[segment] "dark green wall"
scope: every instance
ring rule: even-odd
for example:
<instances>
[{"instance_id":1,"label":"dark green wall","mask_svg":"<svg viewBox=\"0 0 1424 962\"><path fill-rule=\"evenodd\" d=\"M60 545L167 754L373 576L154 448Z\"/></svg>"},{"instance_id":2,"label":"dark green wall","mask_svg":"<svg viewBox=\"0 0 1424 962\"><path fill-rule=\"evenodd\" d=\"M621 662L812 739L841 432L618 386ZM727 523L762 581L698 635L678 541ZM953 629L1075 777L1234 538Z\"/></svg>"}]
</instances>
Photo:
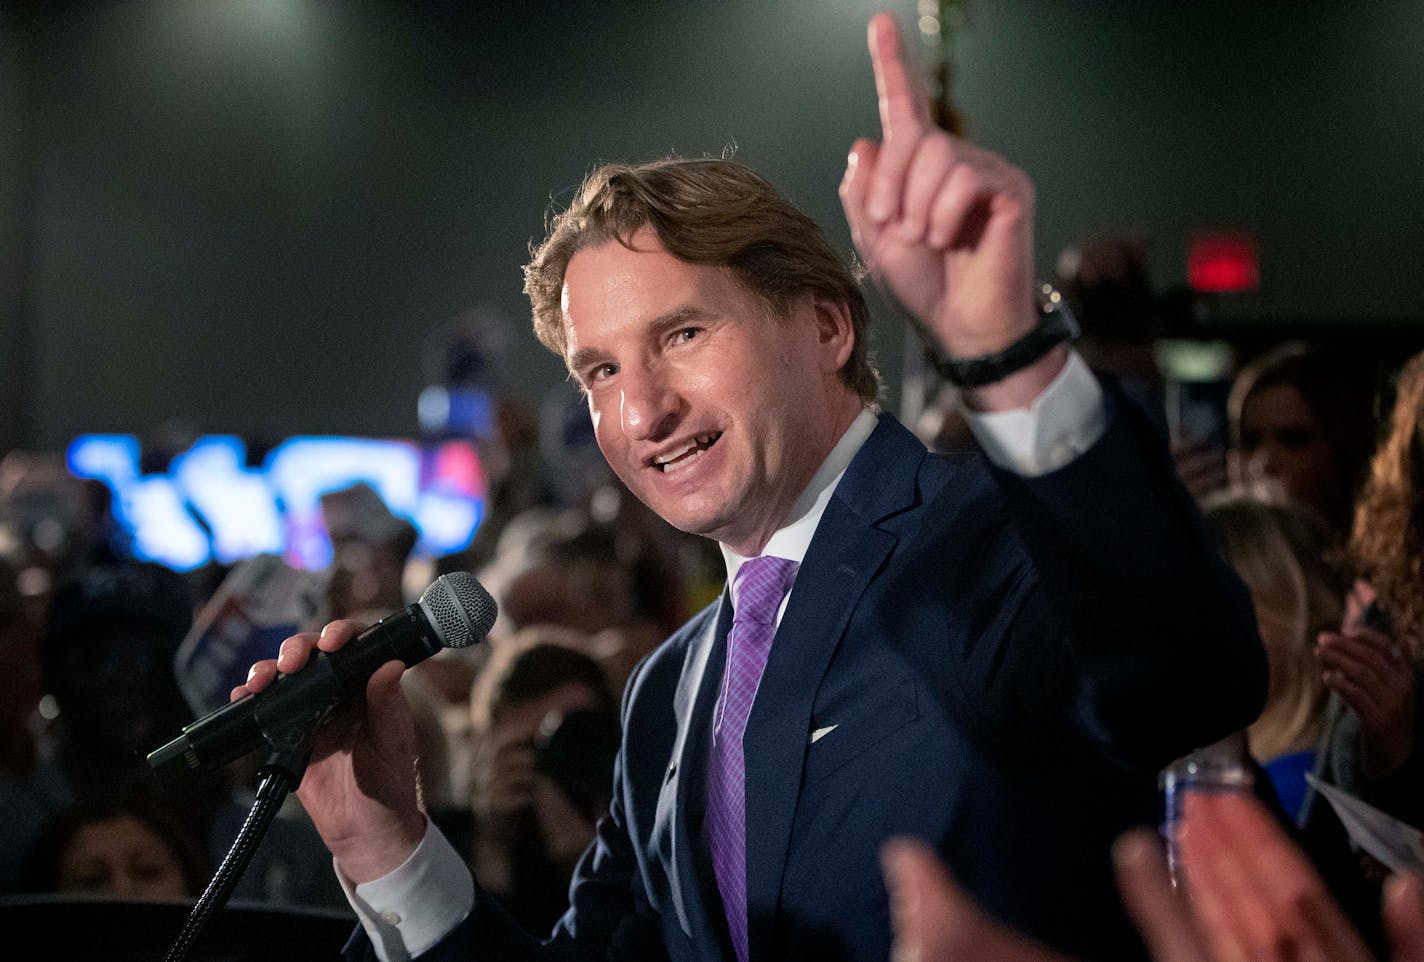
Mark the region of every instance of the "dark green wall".
<instances>
[{"instance_id":1,"label":"dark green wall","mask_svg":"<svg viewBox=\"0 0 1424 962\"><path fill-rule=\"evenodd\" d=\"M26 392L31 379L28 357L27 330L24 299L27 249L23 230L29 219L26 213L27 173L31 168L26 152L29 125L25 122L25 97L28 75L26 60L28 46L11 10L0 7L0 453L16 447L27 437L26 426L27 415Z\"/></svg>"},{"instance_id":2,"label":"dark green wall","mask_svg":"<svg viewBox=\"0 0 1424 962\"><path fill-rule=\"evenodd\" d=\"M25 345L23 443L57 448L82 431L140 431L179 416L199 430L273 437L306 432L413 433L427 339L450 318L474 308L507 326L506 384L533 396L561 382L562 370L528 335L519 268L551 197L566 196L593 161L738 149L849 248L835 193L848 144L877 126L863 24L880 4L851 0L672 0L439 4L334 4L305 0L138 0L124 3L30 4L6 15L0 119L15 138L0 145L0 250L23 269L0 292L0 348ZM1049 270L1059 249L1088 231L1131 225L1152 235L1158 284L1180 284L1185 239L1196 227L1249 227L1261 237L1264 285L1258 296L1224 306L1224 316L1335 329L1368 323L1424 324L1416 284L1424 243L1424 57L1424 2L1339 3L974 1L957 45L956 94L976 139L1017 159L1039 183L1039 267ZM895 380L902 332L890 322L877 335L882 365ZM33 33L28 60L15 55L17 25ZM912 20L914 0L891 5Z\"/></svg>"}]
</instances>

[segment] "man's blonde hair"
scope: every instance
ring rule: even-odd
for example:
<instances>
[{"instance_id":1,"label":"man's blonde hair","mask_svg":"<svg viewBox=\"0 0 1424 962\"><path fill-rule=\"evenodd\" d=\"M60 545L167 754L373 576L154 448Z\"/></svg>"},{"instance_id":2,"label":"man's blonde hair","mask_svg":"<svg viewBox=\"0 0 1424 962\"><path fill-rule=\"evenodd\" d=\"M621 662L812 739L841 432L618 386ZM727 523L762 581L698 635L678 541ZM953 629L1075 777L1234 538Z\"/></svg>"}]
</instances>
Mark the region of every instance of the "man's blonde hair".
<instances>
[{"instance_id":1,"label":"man's blonde hair","mask_svg":"<svg viewBox=\"0 0 1424 962\"><path fill-rule=\"evenodd\" d=\"M523 287L531 302L534 331L544 345L563 358L566 346L561 306L564 274L577 251L613 240L625 245L640 228L651 228L667 253L688 263L726 268L776 316L788 316L793 299L806 292L821 294L845 305L850 313L855 341L852 354L841 371L843 381L868 403L878 401L881 381L869 355L869 312L855 273L829 245L818 224L783 198L766 180L741 163L723 159L670 158L637 165L603 164L589 174L569 207L551 217L547 238L532 250Z\"/></svg>"}]
</instances>

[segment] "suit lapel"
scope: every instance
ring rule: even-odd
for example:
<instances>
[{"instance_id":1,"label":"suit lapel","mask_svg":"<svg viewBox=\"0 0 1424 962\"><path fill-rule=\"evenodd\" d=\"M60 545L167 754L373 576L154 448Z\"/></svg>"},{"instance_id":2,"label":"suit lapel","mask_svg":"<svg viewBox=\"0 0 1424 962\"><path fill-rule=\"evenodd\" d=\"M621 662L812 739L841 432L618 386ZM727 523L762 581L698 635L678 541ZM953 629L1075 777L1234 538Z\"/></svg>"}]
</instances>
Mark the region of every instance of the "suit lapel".
<instances>
[{"instance_id":1,"label":"suit lapel","mask_svg":"<svg viewBox=\"0 0 1424 962\"><path fill-rule=\"evenodd\" d=\"M752 959L771 959L773 927L808 746L813 703L821 679L833 656L856 604L898 540L874 524L916 503L915 475L926 453L920 441L893 420L883 415L878 427L853 460L826 509L800 569L761 681L745 734L749 932Z\"/></svg>"},{"instance_id":2,"label":"suit lapel","mask_svg":"<svg viewBox=\"0 0 1424 962\"><path fill-rule=\"evenodd\" d=\"M723 941L720 903L715 891L715 883L703 872L703 845L700 834L705 799L708 738L726 656L726 637L731 621L730 601L724 589L721 603L711 610L695 644L690 646L673 704L679 730L669 770L666 774L658 816L671 836L672 896L680 923L694 945L706 947L709 959L722 959L717 949Z\"/></svg>"}]
</instances>

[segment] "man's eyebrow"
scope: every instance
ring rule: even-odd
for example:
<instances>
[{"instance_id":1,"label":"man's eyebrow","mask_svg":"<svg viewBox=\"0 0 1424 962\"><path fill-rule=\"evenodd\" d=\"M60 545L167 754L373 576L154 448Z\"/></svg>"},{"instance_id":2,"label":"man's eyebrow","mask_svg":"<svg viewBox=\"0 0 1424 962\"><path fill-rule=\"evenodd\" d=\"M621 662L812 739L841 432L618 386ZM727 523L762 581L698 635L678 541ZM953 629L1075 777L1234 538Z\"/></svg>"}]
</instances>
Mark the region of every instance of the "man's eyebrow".
<instances>
[{"instance_id":1,"label":"man's eyebrow","mask_svg":"<svg viewBox=\"0 0 1424 962\"><path fill-rule=\"evenodd\" d=\"M700 321L712 316L710 312L692 305L684 305L656 317L649 323L649 330L655 333L660 334L683 326L691 322Z\"/></svg>"},{"instance_id":2,"label":"man's eyebrow","mask_svg":"<svg viewBox=\"0 0 1424 962\"><path fill-rule=\"evenodd\" d=\"M657 316L648 322L647 329L653 336L658 336L670 330L676 329L691 322L703 320L712 316L708 311L693 305L683 305ZM588 366L603 360L608 356L606 351L597 347L582 347L569 354L566 363L567 368L576 374Z\"/></svg>"},{"instance_id":3,"label":"man's eyebrow","mask_svg":"<svg viewBox=\"0 0 1424 962\"><path fill-rule=\"evenodd\" d=\"M567 369L577 377L582 370L597 360L601 360L605 356L605 352L596 348L579 348L570 354L566 361Z\"/></svg>"}]
</instances>

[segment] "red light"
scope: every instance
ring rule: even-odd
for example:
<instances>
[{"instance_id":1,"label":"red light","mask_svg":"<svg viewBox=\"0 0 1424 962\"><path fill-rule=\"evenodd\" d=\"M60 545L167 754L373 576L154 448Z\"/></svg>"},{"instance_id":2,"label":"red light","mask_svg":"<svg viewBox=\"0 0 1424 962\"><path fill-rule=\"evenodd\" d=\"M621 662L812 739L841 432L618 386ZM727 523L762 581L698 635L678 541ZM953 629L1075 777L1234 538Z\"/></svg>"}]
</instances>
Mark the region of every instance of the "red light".
<instances>
[{"instance_id":1,"label":"red light","mask_svg":"<svg viewBox=\"0 0 1424 962\"><path fill-rule=\"evenodd\" d=\"M1193 239L1189 248L1187 269L1189 286L1194 290L1205 293L1239 293L1255 290L1259 284L1259 259L1254 238L1240 234L1203 234Z\"/></svg>"}]
</instances>

